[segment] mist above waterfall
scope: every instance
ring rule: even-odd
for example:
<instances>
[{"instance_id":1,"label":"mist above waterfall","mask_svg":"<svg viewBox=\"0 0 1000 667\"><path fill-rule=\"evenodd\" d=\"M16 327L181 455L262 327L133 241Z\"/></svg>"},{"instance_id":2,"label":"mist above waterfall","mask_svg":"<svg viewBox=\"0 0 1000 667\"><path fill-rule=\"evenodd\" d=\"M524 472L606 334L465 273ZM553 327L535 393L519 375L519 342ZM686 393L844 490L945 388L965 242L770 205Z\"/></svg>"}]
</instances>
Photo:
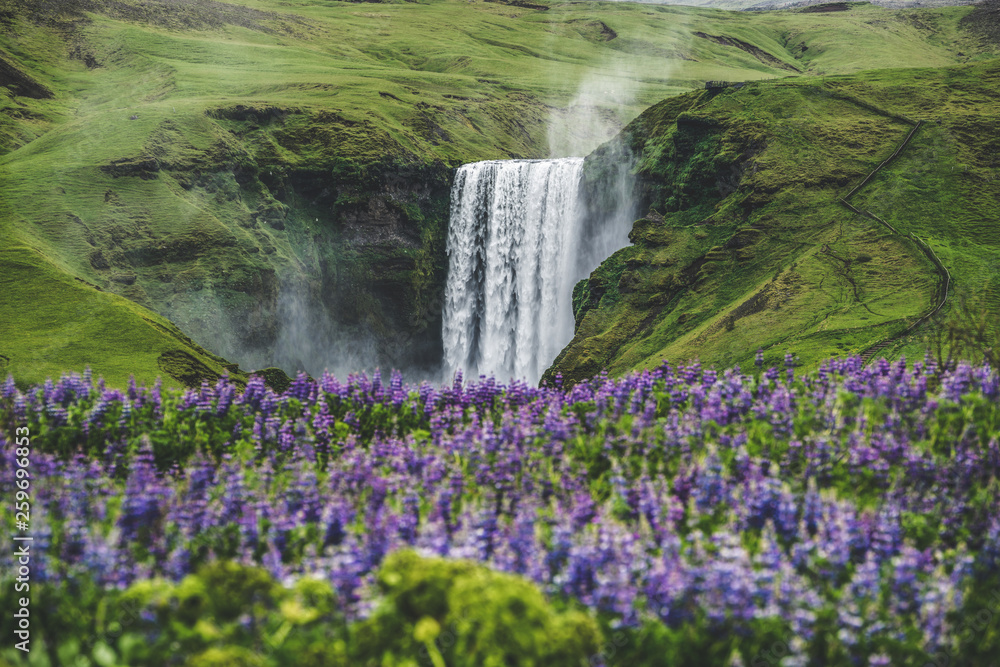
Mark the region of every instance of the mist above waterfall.
<instances>
[{"instance_id":1,"label":"mist above waterfall","mask_svg":"<svg viewBox=\"0 0 1000 667\"><path fill-rule=\"evenodd\" d=\"M548 132L549 156L554 157L582 156L588 154L600 145L613 137L632 118L627 116L629 108L635 103L637 90L630 66L610 58L602 67L593 69L580 81L575 95L565 109L555 115L550 123Z\"/></svg>"}]
</instances>

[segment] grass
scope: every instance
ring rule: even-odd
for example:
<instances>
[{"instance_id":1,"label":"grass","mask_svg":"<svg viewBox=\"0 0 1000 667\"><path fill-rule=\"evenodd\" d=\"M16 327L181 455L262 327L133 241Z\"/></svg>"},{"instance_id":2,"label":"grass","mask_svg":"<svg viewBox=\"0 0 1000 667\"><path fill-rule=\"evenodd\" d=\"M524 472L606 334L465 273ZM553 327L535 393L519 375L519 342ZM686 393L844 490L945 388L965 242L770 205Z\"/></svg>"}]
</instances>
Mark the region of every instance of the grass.
<instances>
[{"instance_id":1,"label":"grass","mask_svg":"<svg viewBox=\"0 0 1000 667\"><path fill-rule=\"evenodd\" d=\"M832 354L859 354L879 341L896 336L934 307L938 278L933 265L905 235L912 232L928 242L953 276L949 308L961 300L1000 319L995 223L1000 217L1000 187L996 180L996 119L1000 106L1000 60L956 67L884 71L845 76L763 82L715 95L690 95L652 108L623 134L640 153L639 176L648 189L651 213L632 231L635 244L597 270L587 285L618 284L577 314L582 320L575 339L552 368L575 380L606 368L613 374L670 360L700 359L718 365L752 363L755 350L763 347L767 363L777 363L791 349L807 367ZM851 203L884 218L900 235L839 205L838 200L893 151L911 128L898 117L922 118L926 121L900 156L861 190ZM928 323L881 353L891 356L922 356L936 327ZM742 176L723 197L719 179L735 170Z\"/></svg>"},{"instance_id":2,"label":"grass","mask_svg":"<svg viewBox=\"0 0 1000 667\"><path fill-rule=\"evenodd\" d=\"M380 361L433 356L445 270L444 239L449 168L473 160L585 153L651 104L714 80L767 80L795 73L835 74L876 67L951 66L982 54L957 24L970 8L890 11L862 4L837 14L727 12L698 8L587 2L545 3L546 11L500 3L445 0L380 5L311 0L182 6L127 0L114 5L88 0L74 6L0 0L7 27L0 34L0 52L24 73L55 93L51 100L0 95L0 234L44 256L47 265L169 318L201 344L245 366L280 363L293 372L301 361L281 345L288 293L307 294L308 318L336 321L317 343L331 348L341 340L375 341ZM57 315L66 329L81 325L39 283L19 325L48 337L30 324ZM795 161L786 188L815 161L804 134L773 159ZM53 368L74 368L81 358L65 343L46 347ZM22 359L30 350L8 338L0 354ZM105 372L101 346L87 352L96 371ZM37 380L44 376L17 365L19 379ZM94 325L110 331L121 324L111 316ZM746 109L746 114L780 112L777 106ZM876 118L841 133L868 130ZM751 274L758 285L772 266ZM137 363L135 371L147 380L149 367ZM786 103L805 103L808 96L792 95ZM637 347L628 359L645 358Z\"/></svg>"},{"instance_id":3,"label":"grass","mask_svg":"<svg viewBox=\"0 0 1000 667\"><path fill-rule=\"evenodd\" d=\"M150 379L162 375L165 386L182 386L176 376L184 377L194 372L200 377L220 376L227 371L235 378L246 378L222 359L200 348L168 321L122 297L99 290L94 286L69 277L35 251L24 246L17 245L0 248L0 263L5 267L0 279L5 315L0 325L4 354L0 354L0 372L12 374L20 384L38 383L74 368L96 367L110 386L125 386L131 376ZM43 309L36 308L40 293L55 306Z\"/></svg>"}]
</instances>

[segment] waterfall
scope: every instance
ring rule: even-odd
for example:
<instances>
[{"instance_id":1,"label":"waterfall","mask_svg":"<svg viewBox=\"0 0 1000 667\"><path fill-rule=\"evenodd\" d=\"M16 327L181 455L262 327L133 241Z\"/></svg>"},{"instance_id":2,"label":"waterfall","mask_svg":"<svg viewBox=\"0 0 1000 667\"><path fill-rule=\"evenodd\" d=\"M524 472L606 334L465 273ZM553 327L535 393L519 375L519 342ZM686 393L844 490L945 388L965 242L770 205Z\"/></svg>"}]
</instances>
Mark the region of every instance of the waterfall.
<instances>
[{"instance_id":1,"label":"waterfall","mask_svg":"<svg viewBox=\"0 0 1000 667\"><path fill-rule=\"evenodd\" d=\"M449 270L445 295L443 338L446 369L463 371L466 377L495 374L499 379L522 378L534 384L573 335L572 291L575 283L590 269L581 259L583 217L579 193L583 158L567 158L551 160L486 161L464 165L458 170L452 190L448 242Z\"/></svg>"}]
</instances>

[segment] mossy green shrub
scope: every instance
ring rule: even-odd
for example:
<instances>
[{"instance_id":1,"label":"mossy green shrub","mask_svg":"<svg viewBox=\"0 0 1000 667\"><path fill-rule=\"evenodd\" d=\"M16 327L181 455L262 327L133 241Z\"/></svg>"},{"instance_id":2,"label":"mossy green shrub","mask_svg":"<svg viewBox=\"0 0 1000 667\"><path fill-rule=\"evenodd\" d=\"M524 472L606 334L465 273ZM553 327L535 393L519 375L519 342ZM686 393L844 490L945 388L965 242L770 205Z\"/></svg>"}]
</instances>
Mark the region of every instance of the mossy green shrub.
<instances>
[{"instance_id":1,"label":"mossy green shrub","mask_svg":"<svg viewBox=\"0 0 1000 667\"><path fill-rule=\"evenodd\" d=\"M52 664L155 666L178 665L199 666L346 665L343 619L338 612L331 585L314 578L302 578L289 588L281 586L263 569L226 561L214 561L176 583L161 579L142 580L124 591L106 590L75 598L65 590L41 595L41 635Z\"/></svg>"},{"instance_id":2,"label":"mossy green shrub","mask_svg":"<svg viewBox=\"0 0 1000 667\"><path fill-rule=\"evenodd\" d=\"M84 578L70 586L34 585L32 653L25 655L11 648L0 654L0 665L136 667L261 667L277 665L328 667L375 665L450 667L579 667L601 652L602 635L596 621L580 609L560 610L548 602L534 585L519 576L496 572L473 562L421 557L409 550L389 555L377 576L379 592L371 618L348 625L329 582L307 576L286 587L275 581L265 569L224 560L210 562L176 583L161 578L140 580L125 590L101 589ZM13 608L12 592L5 590L0 600Z\"/></svg>"},{"instance_id":3,"label":"mossy green shrub","mask_svg":"<svg viewBox=\"0 0 1000 667\"><path fill-rule=\"evenodd\" d=\"M432 665L436 667L499 667L509 665L528 667L573 667L589 664L590 657L597 653L602 638L597 623L583 612L571 609L559 611L547 602L537 588L517 576L495 572L469 561L421 558L413 551L402 551L387 557L377 580L386 597L381 608L356 630L356 648L363 665Z\"/></svg>"}]
</instances>

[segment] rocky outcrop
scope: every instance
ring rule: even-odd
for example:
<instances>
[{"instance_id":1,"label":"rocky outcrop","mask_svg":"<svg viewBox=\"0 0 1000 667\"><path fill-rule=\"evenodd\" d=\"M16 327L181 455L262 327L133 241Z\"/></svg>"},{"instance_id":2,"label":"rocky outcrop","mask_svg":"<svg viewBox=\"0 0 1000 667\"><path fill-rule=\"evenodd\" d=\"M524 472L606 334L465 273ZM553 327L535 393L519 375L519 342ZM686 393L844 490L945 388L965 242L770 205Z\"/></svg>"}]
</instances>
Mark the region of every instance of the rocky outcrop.
<instances>
[{"instance_id":1,"label":"rocky outcrop","mask_svg":"<svg viewBox=\"0 0 1000 667\"><path fill-rule=\"evenodd\" d=\"M960 25L987 43L993 45L1000 45L1000 0L986 0L977 4L974 10L960 21Z\"/></svg>"},{"instance_id":2,"label":"rocky outcrop","mask_svg":"<svg viewBox=\"0 0 1000 667\"><path fill-rule=\"evenodd\" d=\"M0 52L0 87L6 87L13 95L41 99L51 98L54 94L47 87L23 72L10 61L6 55Z\"/></svg>"},{"instance_id":3,"label":"rocky outcrop","mask_svg":"<svg viewBox=\"0 0 1000 667\"><path fill-rule=\"evenodd\" d=\"M219 140L209 149L195 150L178 122L165 121L149 137L141 155L114 159L99 169L116 179L158 180L191 206L192 217L164 224L164 213L147 209L115 187L104 193L106 217L89 232L89 267L103 279L105 288L138 300L168 317L208 348L249 368L279 366L290 373L377 366L430 369L440 363L440 327L446 263L445 248L451 170L443 164L417 162L383 133L331 112L310 113L300 109L242 105L207 111ZM385 150L386 159L374 161L369 156ZM337 149L350 143L354 156ZM358 143L353 131L359 129L366 141Z\"/></svg>"}]
</instances>

